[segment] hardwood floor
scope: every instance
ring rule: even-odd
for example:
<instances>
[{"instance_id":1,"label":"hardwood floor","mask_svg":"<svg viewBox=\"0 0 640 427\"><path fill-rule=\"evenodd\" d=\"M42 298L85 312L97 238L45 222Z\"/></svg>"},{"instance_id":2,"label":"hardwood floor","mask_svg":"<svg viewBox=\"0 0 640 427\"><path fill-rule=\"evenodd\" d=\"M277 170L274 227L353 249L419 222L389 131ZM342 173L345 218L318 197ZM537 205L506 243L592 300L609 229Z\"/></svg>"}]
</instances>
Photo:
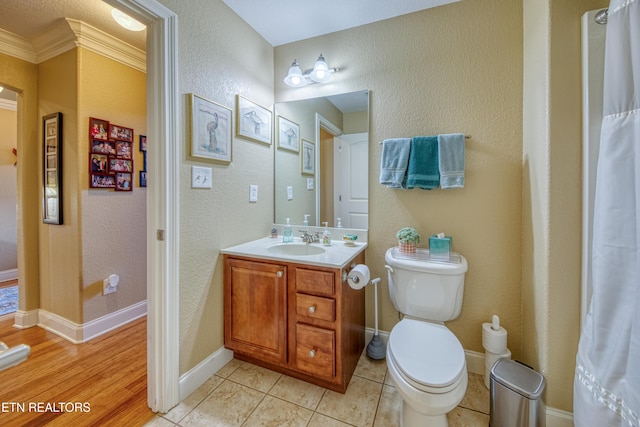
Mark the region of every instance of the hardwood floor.
<instances>
[{"instance_id":1,"label":"hardwood floor","mask_svg":"<svg viewBox=\"0 0 640 427\"><path fill-rule=\"evenodd\" d=\"M0 426L13 426L141 426L154 417L154 413L147 407L146 354L146 316L83 344L75 345L52 333L38 327L21 330L13 328L13 315L0 317L0 340L9 346L24 344L31 346L31 353L28 359L21 364L0 372Z\"/></svg>"}]
</instances>

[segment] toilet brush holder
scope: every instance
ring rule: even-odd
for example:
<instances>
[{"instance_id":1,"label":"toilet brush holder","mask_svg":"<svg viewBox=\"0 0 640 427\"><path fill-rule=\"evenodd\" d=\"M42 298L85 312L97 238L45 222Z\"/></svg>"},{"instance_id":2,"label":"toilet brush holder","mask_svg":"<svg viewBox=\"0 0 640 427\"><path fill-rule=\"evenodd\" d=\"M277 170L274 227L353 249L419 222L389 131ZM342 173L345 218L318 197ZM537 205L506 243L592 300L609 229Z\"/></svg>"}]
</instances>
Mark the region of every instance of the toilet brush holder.
<instances>
[{"instance_id":1,"label":"toilet brush holder","mask_svg":"<svg viewBox=\"0 0 640 427\"><path fill-rule=\"evenodd\" d=\"M380 282L381 278L377 278L370 281L374 286L374 309L375 329L374 334L371 340L366 348L366 353L371 359L378 360L384 359L386 356L386 348L379 336L378 327L378 299L377 284Z\"/></svg>"}]
</instances>

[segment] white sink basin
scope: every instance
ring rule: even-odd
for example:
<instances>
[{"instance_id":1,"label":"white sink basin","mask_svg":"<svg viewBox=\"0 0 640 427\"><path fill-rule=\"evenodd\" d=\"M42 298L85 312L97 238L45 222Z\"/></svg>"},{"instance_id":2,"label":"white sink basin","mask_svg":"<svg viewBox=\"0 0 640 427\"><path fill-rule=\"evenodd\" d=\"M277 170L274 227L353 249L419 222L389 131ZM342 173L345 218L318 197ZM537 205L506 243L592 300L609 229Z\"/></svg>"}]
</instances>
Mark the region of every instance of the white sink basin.
<instances>
[{"instance_id":1,"label":"white sink basin","mask_svg":"<svg viewBox=\"0 0 640 427\"><path fill-rule=\"evenodd\" d=\"M302 244L294 243L281 243L269 247L267 251L275 255L302 256L308 256L317 255L321 254L325 252L324 248L319 246L315 246L306 243Z\"/></svg>"}]
</instances>

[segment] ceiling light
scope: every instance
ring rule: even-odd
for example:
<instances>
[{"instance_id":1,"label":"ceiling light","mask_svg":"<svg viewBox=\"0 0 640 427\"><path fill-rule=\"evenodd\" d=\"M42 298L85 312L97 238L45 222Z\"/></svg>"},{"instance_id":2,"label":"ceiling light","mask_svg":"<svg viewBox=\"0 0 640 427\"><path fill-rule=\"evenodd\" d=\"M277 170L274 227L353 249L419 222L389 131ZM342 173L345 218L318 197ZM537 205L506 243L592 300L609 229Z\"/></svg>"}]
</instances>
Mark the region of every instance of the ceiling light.
<instances>
[{"instance_id":1,"label":"ceiling light","mask_svg":"<svg viewBox=\"0 0 640 427\"><path fill-rule=\"evenodd\" d=\"M294 60L284 81L288 85L294 87L300 87L308 84L317 83L325 83L331 80L335 72L340 70L337 68L329 68L322 54L321 53L312 70L308 70L303 73L296 59Z\"/></svg>"},{"instance_id":2,"label":"ceiling light","mask_svg":"<svg viewBox=\"0 0 640 427\"><path fill-rule=\"evenodd\" d=\"M117 9L113 8L111 12L112 16L115 20L117 22L123 27L131 31L140 31L145 30L146 26L135 19Z\"/></svg>"},{"instance_id":3,"label":"ceiling light","mask_svg":"<svg viewBox=\"0 0 640 427\"><path fill-rule=\"evenodd\" d=\"M0 86L0 91L1 93L4 89L4 87Z\"/></svg>"}]
</instances>

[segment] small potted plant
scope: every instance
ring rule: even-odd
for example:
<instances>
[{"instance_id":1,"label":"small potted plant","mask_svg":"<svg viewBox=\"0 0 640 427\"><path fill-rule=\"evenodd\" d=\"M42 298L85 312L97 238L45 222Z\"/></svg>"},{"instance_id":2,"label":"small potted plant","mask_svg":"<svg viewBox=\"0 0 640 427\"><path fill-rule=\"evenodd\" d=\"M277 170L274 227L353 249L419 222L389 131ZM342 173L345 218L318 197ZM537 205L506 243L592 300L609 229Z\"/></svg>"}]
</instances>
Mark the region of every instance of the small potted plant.
<instances>
[{"instance_id":1,"label":"small potted plant","mask_svg":"<svg viewBox=\"0 0 640 427\"><path fill-rule=\"evenodd\" d=\"M403 227L397 232L396 236L398 240L399 245L399 249L401 253L414 254L416 253L416 248L418 243L420 243L420 236L414 228L410 227Z\"/></svg>"}]
</instances>

